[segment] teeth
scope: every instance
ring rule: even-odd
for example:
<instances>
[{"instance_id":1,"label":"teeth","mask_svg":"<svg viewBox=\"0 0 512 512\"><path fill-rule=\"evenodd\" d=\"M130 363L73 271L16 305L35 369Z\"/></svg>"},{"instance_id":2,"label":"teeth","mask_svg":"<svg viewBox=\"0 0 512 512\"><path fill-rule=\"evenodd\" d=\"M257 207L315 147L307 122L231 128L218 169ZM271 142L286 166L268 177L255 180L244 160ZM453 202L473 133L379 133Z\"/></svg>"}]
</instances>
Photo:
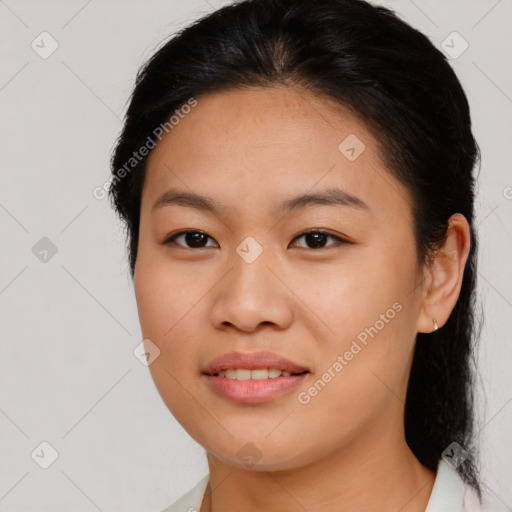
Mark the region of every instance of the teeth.
<instances>
[{"instance_id":1,"label":"teeth","mask_svg":"<svg viewBox=\"0 0 512 512\"><path fill-rule=\"evenodd\" d=\"M250 380L251 378L251 370L247 369L236 369L235 372L235 378L238 380Z\"/></svg>"},{"instance_id":2,"label":"teeth","mask_svg":"<svg viewBox=\"0 0 512 512\"><path fill-rule=\"evenodd\" d=\"M231 379L236 379L236 370L234 369L229 369L225 372L224 377Z\"/></svg>"},{"instance_id":3,"label":"teeth","mask_svg":"<svg viewBox=\"0 0 512 512\"><path fill-rule=\"evenodd\" d=\"M256 369L249 372L250 374L250 378L253 380L259 380L268 379L269 377L269 370L265 369Z\"/></svg>"},{"instance_id":4,"label":"teeth","mask_svg":"<svg viewBox=\"0 0 512 512\"><path fill-rule=\"evenodd\" d=\"M224 371L220 371L216 374L219 376L234 380L263 380L271 378L276 378L282 376L290 376L292 372L285 371L278 369L267 369L264 368L260 369L256 369L252 370L248 369L228 369Z\"/></svg>"}]
</instances>

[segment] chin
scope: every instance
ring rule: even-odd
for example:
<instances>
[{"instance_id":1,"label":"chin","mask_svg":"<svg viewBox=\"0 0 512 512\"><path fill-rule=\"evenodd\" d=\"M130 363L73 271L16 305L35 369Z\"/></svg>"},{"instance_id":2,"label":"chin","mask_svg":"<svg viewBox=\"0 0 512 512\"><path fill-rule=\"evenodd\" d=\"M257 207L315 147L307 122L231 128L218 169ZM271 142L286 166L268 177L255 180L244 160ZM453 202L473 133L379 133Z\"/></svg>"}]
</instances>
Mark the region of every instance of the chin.
<instances>
[{"instance_id":1,"label":"chin","mask_svg":"<svg viewBox=\"0 0 512 512\"><path fill-rule=\"evenodd\" d=\"M252 442L245 437L244 440L230 439L227 445L221 447L217 444L211 448L208 443L199 443L205 448L209 455L216 458L225 464L239 469L243 469L251 471L284 471L297 468L308 463L306 454L293 453L297 450L293 449L301 442L287 444L285 440L279 441L277 446L267 440Z\"/></svg>"}]
</instances>

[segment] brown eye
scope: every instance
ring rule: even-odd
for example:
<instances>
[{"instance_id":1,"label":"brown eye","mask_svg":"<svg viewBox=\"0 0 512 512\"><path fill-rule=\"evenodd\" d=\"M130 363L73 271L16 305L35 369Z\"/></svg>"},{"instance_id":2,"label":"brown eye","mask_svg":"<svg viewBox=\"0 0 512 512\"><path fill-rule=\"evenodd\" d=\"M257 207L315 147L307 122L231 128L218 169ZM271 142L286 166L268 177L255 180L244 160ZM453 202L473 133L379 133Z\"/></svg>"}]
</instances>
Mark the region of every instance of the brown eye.
<instances>
[{"instance_id":1,"label":"brown eye","mask_svg":"<svg viewBox=\"0 0 512 512\"><path fill-rule=\"evenodd\" d=\"M303 247L306 248L321 249L325 247L326 242L329 238L335 240L337 243L329 245L336 245L340 243L349 243L349 242L335 235L322 231L311 231L303 233L295 238L294 240L305 237L303 238L310 247Z\"/></svg>"},{"instance_id":2,"label":"brown eye","mask_svg":"<svg viewBox=\"0 0 512 512\"><path fill-rule=\"evenodd\" d=\"M208 239L214 240L205 233L195 230L191 230L187 231L184 231L177 233L166 239L163 243L165 245L173 243L182 237L184 237L185 242L188 246L181 243L177 243L176 245L187 248L200 248L207 247L205 244Z\"/></svg>"}]
</instances>

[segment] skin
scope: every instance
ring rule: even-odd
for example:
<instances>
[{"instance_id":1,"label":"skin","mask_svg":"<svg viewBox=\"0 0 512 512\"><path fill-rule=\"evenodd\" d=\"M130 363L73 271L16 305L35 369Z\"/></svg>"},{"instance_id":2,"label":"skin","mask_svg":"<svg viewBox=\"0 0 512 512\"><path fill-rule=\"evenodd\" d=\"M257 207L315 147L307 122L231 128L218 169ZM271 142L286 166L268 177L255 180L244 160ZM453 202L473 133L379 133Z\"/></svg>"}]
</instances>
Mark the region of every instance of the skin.
<instances>
[{"instance_id":1,"label":"skin","mask_svg":"<svg viewBox=\"0 0 512 512\"><path fill-rule=\"evenodd\" d=\"M349 511L425 511L436 475L421 464L406 444L403 425L404 404L416 333L433 331L433 317L441 329L458 299L469 248L469 225L461 214L452 216L446 242L430 265L418 266L411 212L412 199L407 189L385 169L376 140L361 120L345 107L302 89L279 86L216 93L197 97L198 104L157 145L149 157L142 197L138 252L134 281L142 334L159 348L160 354L149 368L164 403L189 434L206 449L211 479L201 511L228 512L238 510L291 512L296 510ZM215 357L234 350L245 351L271 350L310 370L301 387L265 404L236 404L212 392L200 372ZM373 326L396 301L403 307L306 406L297 400L298 392L306 390L345 352L365 327ZM272 213L278 203L307 192L317 192L336 186L363 200L370 210L348 206L312 205L280 215ZM171 188L207 195L225 207L217 214L174 203L151 211L160 194ZM235 250L247 236L253 237L264 251L253 263L248 263ZM352 162L337 147L351 133L365 143L365 150ZM185 230L205 232L202 249L188 245L184 236L166 245L161 243L170 235ZM314 228L351 241L350 245L326 236L318 249L301 233ZM255 446L260 459L251 467L236 454L247 442Z\"/></svg>"}]
</instances>

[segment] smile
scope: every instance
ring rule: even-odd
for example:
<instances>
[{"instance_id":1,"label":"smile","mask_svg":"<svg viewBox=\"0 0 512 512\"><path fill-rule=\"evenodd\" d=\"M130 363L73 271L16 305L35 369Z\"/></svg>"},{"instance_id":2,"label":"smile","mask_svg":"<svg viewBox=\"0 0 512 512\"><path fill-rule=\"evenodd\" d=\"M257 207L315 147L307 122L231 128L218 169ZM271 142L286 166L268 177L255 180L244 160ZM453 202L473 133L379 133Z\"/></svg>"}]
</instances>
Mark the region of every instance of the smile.
<instances>
[{"instance_id":1,"label":"smile","mask_svg":"<svg viewBox=\"0 0 512 512\"><path fill-rule=\"evenodd\" d=\"M259 380L272 379L280 377L287 377L292 375L292 373L284 370L276 369L270 369L263 368L259 369L228 369L224 371L220 371L214 375L234 380Z\"/></svg>"},{"instance_id":2,"label":"smile","mask_svg":"<svg viewBox=\"0 0 512 512\"><path fill-rule=\"evenodd\" d=\"M253 370L243 369L228 369L230 370L220 371L213 375L202 375L209 387L216 395L235 403L242 404L259 404L272 401L289 393L300 385L309 374L308 370L299 374L295 374L277 369L257 369Z\"/></svg>"}]
</instances>

